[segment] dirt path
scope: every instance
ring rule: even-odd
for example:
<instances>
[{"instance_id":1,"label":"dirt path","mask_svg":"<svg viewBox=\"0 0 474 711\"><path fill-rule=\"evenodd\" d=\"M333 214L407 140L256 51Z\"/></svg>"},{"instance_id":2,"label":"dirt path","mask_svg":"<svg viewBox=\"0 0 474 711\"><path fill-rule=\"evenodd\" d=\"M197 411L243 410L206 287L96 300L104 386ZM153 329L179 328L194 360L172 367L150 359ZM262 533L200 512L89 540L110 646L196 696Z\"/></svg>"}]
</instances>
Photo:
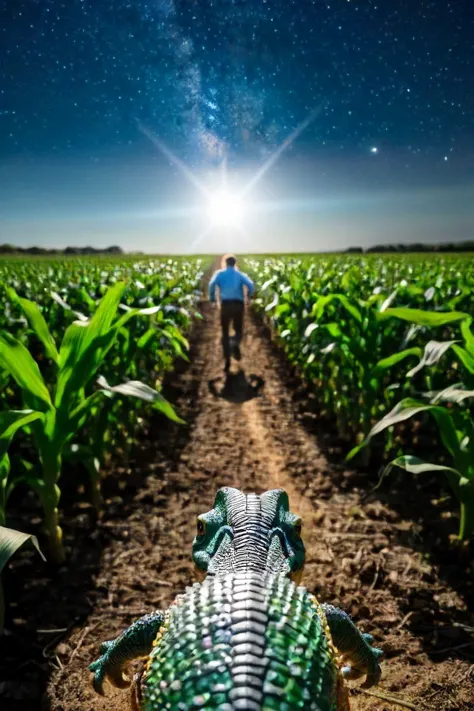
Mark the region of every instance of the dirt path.
<instances>
[{"instance_id":1,"label":"dirt path","mask_svg":"<svg viewBox=\"0 0 474 711\"><path fill-rule=\"evenodd\" d=\"M47 695L53 711L123 711L128 708L128 694L109 689L105 700L92 693L87 665L95 658L100 640L114 637L138 616L158 607L166 607L185 586L193 581L194 572L190 554L196 515L210 508L217 487L228 485L259 492L278 486L288 491L292 509L302 515L308 556L304 584L321 599L342 606L364 630L372 633L386 652L382 689L412 700L416 708L448 711L474 709L474 643L460 625L474 626L462 595L442 580L436 567L415 551L413 525L375 498L365 498L351 483L351 474L328 463L315 442L299 422L291 391L282 380L278 358L254 320L249 325L241 371L235 366L227 378L223 377L216 313L207 308L206 319L195 342L192 365L177 377L176 389L181 410L188 413L191 428L171 437L171 453L157 452L152 464L146 465L148 476L126 507L111 508L102 525L104 548L99 572L91 583L87 596L92 612L57 648L53 658L60 669L54 673ZM391 704L354 692L354 711L398 708Z\"/></svg>"}]
</instances>

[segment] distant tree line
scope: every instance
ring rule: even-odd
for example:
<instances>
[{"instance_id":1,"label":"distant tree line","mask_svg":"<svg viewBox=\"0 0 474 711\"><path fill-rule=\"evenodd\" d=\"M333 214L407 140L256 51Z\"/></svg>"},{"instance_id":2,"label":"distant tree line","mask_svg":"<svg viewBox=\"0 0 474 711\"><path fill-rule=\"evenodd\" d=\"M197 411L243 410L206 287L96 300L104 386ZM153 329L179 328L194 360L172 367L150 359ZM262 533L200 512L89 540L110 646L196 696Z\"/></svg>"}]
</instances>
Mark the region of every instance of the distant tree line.
<instances>
[{"instance_id":1,"label":"distant tree line","mask_svg":"<svg viewBox=\"0 0 474 711\"><path fill-rule=\"evenodd\" d=\"M112 246L102 249L97 249L91 246L81 247L68 247L64 249L50 249L39 247L22 248L11 244L0 244L0 254L50 255L98 255L102 254L107 255L119 255L123 254L123 250L118 246Z\"/></svg>"},{"instance_id":2,"label":"distant tree line","mask_svg":"<svg viewBox=\"0 0 474 711\"><path fill-rule=\"evenodd\" d=\"M474 239L461 242L450 242L433 244L419 243L405 243L381 245L375 245L364 249L361 247L352 247L347 249L345 253L382 253L393 252L397 253L440 252L474 252Z\"/></svg>"}]
</instances>

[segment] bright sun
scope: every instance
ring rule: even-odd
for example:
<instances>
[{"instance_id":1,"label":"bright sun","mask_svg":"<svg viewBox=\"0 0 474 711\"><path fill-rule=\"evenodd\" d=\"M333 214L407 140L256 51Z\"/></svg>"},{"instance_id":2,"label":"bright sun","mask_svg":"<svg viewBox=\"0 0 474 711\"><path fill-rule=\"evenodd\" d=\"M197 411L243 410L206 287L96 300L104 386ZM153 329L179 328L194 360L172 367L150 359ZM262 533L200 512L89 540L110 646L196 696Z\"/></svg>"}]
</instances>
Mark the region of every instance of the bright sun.
<instances>
[{"instance_id":1,"label":"bright sun","mask_svg":"<svg viewBox=\"0 0 474 711\"><path fill-rule=\"evenodd\" d=\"M215 225L232 227L240 224L244 213L242 202L240 198L223 190L212 197L209 202L208 207L208 213L212 221Z\"/></svg>"}]
</instances>

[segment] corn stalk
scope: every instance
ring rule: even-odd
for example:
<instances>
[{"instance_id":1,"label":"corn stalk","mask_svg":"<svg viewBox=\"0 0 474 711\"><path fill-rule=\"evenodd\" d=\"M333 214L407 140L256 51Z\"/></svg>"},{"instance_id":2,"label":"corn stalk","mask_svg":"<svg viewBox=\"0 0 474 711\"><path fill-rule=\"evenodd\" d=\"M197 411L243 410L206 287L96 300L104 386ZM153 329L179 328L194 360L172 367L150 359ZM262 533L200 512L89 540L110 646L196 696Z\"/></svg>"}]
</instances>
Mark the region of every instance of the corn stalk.
<instances>
[{"instance_id":1,"label":"corn stalk","mask_svg":"<svg viewBox=\"0 0 474 711\"><path fill-rule=\"evenodd\" d=\"M56 562L63 562L65 555L59 518L60 489L58 483L60 478L65 448L90 417L94 407L103 396L114 392L144 399L171 419L180 421L170 404L154 389L142 390L134 383L134 387L129 383L114 388L105 383L101 389L90 392L93 380L116 340L119 332L132 317L142 314L150 315L152 309L128 309L124 315L116 319L118 307L126 285L119 282L104 295L91 319L73 322L66 330L59 351L37 305L26 299L19 298L12 289L8 289L9 297L20 305L32 329L45 348L46 354L56 365L56 377L47 386L38 366L26 347L18 339L6 332L0 332L0 363L19 386L24 404L33 416L29 421L35 445L41 464L41 472L27 474L24 479L39 497L44 513L44 521L49 540L51 558ZM93 487L97 493L98 480L94 478Z\"/></svg>"}]
</instances>

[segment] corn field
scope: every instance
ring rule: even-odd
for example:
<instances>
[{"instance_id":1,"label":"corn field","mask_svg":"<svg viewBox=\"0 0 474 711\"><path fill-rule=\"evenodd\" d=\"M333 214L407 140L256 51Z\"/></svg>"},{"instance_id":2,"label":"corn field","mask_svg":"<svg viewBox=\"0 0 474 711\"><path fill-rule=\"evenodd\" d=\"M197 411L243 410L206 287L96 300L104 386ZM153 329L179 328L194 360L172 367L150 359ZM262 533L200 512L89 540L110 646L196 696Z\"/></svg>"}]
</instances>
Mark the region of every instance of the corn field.
<instances>
[{"instance_id":1,"label":"corn field","mask_svg":"<svg viewBox=\"0 0 474 711\"><path fill-rule=\"evenodd\" d=\"M36 495L41 505L49 545L48 558L61 563L65 558L60 521L61 477L70 463L80 464L88 473L91 500L100 514L102 472L111 453L125 457L142 429L152 408L180 423L179 415L160 393L162 378L178 357L186 360L189 345L185 335L193 320L199 317L196 306L201 294L202 260L145 260L139 261L72 260L40 261L7 260L0 263L0 293L3 306L0 317L0 526L5 527L9 498L17 485L28 486ZM3 563L24 539L2 527ZM13 455L8 454L15 437Z\"/></svg>"},{"instance_id":2,"label":"corn field","mask_svg":"<svg viewBox=\"0 0 474 711\"><path fill-rule=\"evenodd\" d=\"M88 670L109 627L119 634L121 625L167 603L194 581L187 543L194 534L196 519L220 486L235 486L246 492L281 488L291 493L293 511L300 514L309 562L302 583L332 603L336 600L353 616L363 616L390 654L384 663L382 692L418 708L418 685L423 678L421 699L444 708L472 709L472 696L465 693L472 664L472 619L465 613L473 590L472 548L474 541L474 341L473 316L474 260L452 256L252 255L239 258L239 268L253 278L257 289L246 313L240 361L234 349L229 371L224 369L220 313L207 299L207 279L214 265L211 258L94 257L0 258L0 549L0 674L10 685L0 684L0 697L29 708L39 708L41 694L54 709L99 710ZM109 687L106 702L117 709L120 698ZM369 707L354 693L356 708L379 708L379 698Z\"/></svg>"},{"instance_id":3,"label":"corn field","mask_svg":"<svg viewBox=\"0 0 474 711\"><path fill-rule=\"evenodd\" d=\"M189 345L186 335L193 321L201 318L197 305L202 296L202 276L211 259L87 259L27 260L11 258L0 262L0 292L3 306L0 321L0 571L19 546L32 542L39 549L36 537L8 529L9 498L18 486L32 490L40 505L47 544L44 552L50 561L61 563L67 558L61 527L61 492L65 470L80 468L89 481L89 497L99 516L102 509L102 482L109 463L128 457L133 446L145 432L152 409L181 424L180 415L161 394L162 380L178 358L187 361ZM428 472L443 474L459 504L459 539L468 539L474 531L474 422L471 404L474 393L474 345L473 318L474 262L453 257L291 257L247 257L244 266L257 282L255 308L270 324L273 336L313 395L319 415L344 444L347 459L366 469L373 461L384 462L380 480L398 467L416 476Z\"/></svg>"},{"instance_id":4,"label":"corn field","mask_svg":"<svg viewBox=\"0 0 474 711\"><path fill-rule=\"evenodd\" d=\"M248 258L246 267L256 279L259 289L257 307L269 322L275 337L301 376L313 391L320 412L346 444L347 459L368 467L374 450L387 461L383 477L396 466L417 475L426 472L438 472L447 478L460 506L459 538L468 538L474 532L474 424L472 402L474 395L474 333L473 328L474 260L451 257L347 257L311 258ZM434 455L431 460L425 458L428 449Z\"/></svg>"}]
</instances>

